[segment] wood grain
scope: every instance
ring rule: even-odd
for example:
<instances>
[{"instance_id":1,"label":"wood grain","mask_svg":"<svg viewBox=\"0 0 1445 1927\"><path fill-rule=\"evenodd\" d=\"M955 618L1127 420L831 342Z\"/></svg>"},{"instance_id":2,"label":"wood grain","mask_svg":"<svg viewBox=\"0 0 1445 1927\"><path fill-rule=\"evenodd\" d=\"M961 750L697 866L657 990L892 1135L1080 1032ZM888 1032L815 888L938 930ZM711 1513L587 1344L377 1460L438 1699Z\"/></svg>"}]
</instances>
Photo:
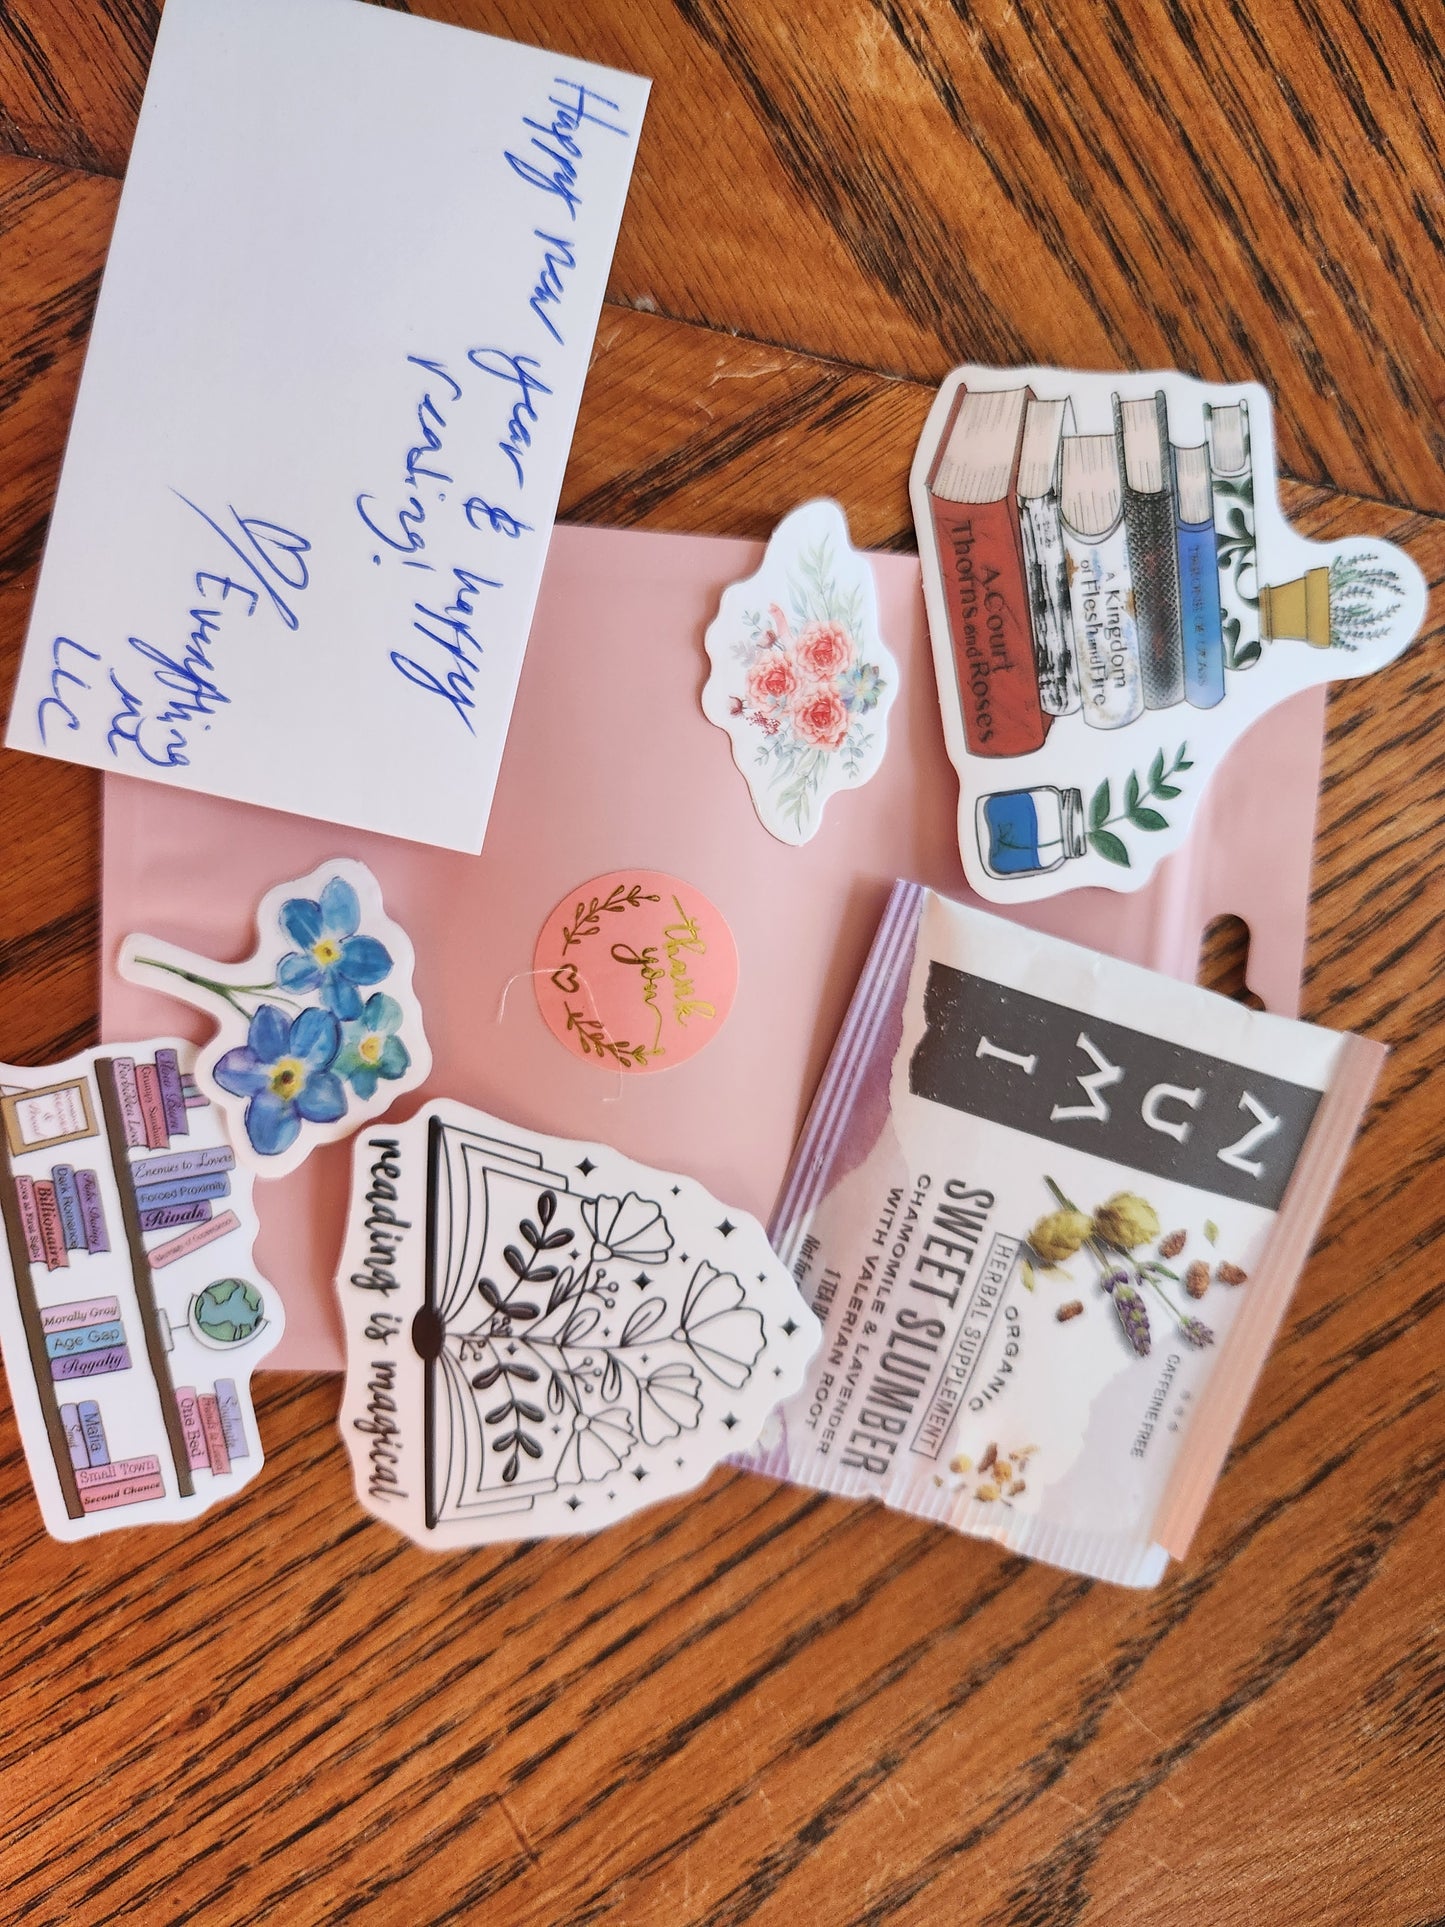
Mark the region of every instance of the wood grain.
<instances>
[{"instance_id":1,"label":"wood grain","mask_svg":"<svg viewBox=\"0 0 1445 1927\"><path fill-rule=\"evenodd\" d=\"M564 0L430 0L409 10L600 59L657 78L610 290L624 304L935 382L957 360L1183 367L1206 378L1261 378L1276 393L1281 464L1291 475L1445 511L1445 214L1439 190L1445 146L1445 74L1437 10L1416 0L1228 0L978 0L950 7L921 0L819 0L802 10L743 0L624 0L583 12ZM17 0L0 15L0 148L85 170L120 174L129 145L159 11L146 0Z\"/></svg>"},{"instance_id":2,"label":"wood grain","mask_svg":"<svg viewBox=\"0 0 1445 1927\"><path fill-rule=\"evenodd\" d=\"M0 1413L2 1918L32 1922L497 1922L509 1927L973 1922L1028 1927L1158 1920L1417 1927L1445 1919L1445 1669L1438 1630L1445 1473L1445 1219L1440 1200L1445 829L1444 506L1439 470L1436 178L1441 66L1427 22L1405 6L938 8L649 7L615 3L595 18L540 5L467 9L467 19L655 72L660 82L567 479L564 513L600 522L759 535L806 493L835 493L863 542L907 547L906 467L933 377L959 348L1243 371L1266 338L1281 391L1287 510L1310 535L1369 532L1407 545L1434 587L1430 631L1393 669L1331 696L1305 1013L1392 1044L1380 1097L1189 1560L1147 1596L1088 1585L906 1519L729 1473L594 1540L427 1558L358 1512L334 1430L335 1382L262 1378L266 1470L240 1501L179 1535L146 1529L67 1549L42 1535L9 1412ZM154 19L150 7L27 5L0 14L0 218L7 272L0 294L0 654L12 679ZM0 1055L42 1062L94 1037L97 785L85 771L0 753ZM1200 156L1221 156L1235 89L1263 134L1231 136L1224 208L1199 209ZM1228 240L1232 272L1200 300L1199 263ZM1217 982L1238 977L1238 939L1222 931L1208 961ZM1274 288L1234 271L1268 232Z\"/></svg>"}]
</instances>

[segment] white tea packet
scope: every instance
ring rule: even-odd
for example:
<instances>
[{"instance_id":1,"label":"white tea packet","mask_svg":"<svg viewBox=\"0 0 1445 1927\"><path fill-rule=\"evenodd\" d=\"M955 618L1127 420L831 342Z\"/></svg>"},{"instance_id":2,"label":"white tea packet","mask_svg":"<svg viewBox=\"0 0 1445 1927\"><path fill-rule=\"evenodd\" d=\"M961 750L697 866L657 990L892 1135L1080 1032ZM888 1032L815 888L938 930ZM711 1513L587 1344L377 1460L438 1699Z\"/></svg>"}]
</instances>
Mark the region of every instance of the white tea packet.
<instances>
[{"instance_id":1,"label":"white tea packet","mask_svg":"<svg viewBox=\"0 0 1445 1927\"><path fill-rule=\"evenodd\" d=\"M1381 1045L1275 1016L951 903L916 884L897 884L794 1159L773 1227L773 1245L824 1323L824 1342L763 1446L743 1462L790 1481L886 1503L1076 1571L1130 1585L1152 1585L1187 1549L1337 1180L1385 1053Z\"/></svg>"}]
</instances>

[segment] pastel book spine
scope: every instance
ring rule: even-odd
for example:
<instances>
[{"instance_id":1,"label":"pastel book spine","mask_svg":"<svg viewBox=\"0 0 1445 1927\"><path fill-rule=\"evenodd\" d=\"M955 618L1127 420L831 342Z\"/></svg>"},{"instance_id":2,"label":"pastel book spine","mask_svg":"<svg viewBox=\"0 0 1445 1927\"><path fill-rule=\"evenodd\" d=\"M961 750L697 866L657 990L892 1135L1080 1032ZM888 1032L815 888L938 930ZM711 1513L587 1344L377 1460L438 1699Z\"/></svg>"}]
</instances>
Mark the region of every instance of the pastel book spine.
<instances>
[{"instance_id":1,"label":"pastel book spine","mask_svg":"<svg viewBox=\"0 0 1445 1927\"><path fill-rule=\"evenodd\" d=\"M176 1388L175 1399L190 1468L194 1470L209 1469L209 1459L196 1388L183 1386Z\"/></svg>"},{"instance_id":2,"label":"pastel book spine","mask_svg":"<svg viewBox=\"0 0 1445 1927\"><path fill-rule=\"evenodd\" d=\"M139 1209L138 1215L141 1232L149 1232L205 1222L212 1214L212 1205L203 1200L190 1203Z\"/></svg>"},{"instance_id":3,"label":"pastel book spine","mask_svg":"<svg viewBox=\"0 0 1445 1927\"><path fill-rule=\"evenodd\" d=\"M28 1257L32 1264L46 1264L46 1251L33 1180L28 1176L16 1174L15 1185L22 1229Z\"/></svg>"},{"instance_id":4,"label":"pastel book spine","mask_svg":"<svg viewBox=\"0 0 1445 1927\"><path fill-rule=\"evenodd\" d=\"M230 1458L233 1462L249 1456L241 1405L235 1381L218 1377L214 1386L220 1424Z\"/></svg>"},{"instance_id":5,"label":"pastel book spine","mask_svg":"<svg viewBox=\"0 0 1445 1927\"><path fill-rule=\"evenodd\" d=\"M1066 398L1028 403L1018 479L1018 506L1040 706L1048 716L1063 716L1081 707L1072 625L1072 614L1060 511L1060 464L1063 433L1072 427L1072 403Z\"/></svg>"},{"instance_id":6,"label":"pastel book spine","mask_svg":"<svg viewBox=\"0 0 1445 1927\"><path fill-rule=\"evenodd\" d=\"M55 1191L64 1242L69 1251L88 1251L74 1169L68 1165L56 1165L51 1172L51 1181Z\"/></svg>"},{"instance_id":7,"label":"pastel book spine","mask_svg":"<svg viewBox=\"0 0 1445 1927\"><path fill-rule=\"evenodd\" d=\"M111 1249L97 1174L90 1169L79 1169L74 1173L87 1251L93 1254L104 1253Z\"/></svg>"},{"instance_id":8,"label":"pastel book spine","mask_svg":"<svg viewBox=\"0 0 1445 1927\"><path fill-rule=\"evenodd\" d=\"M1061 529L1067 567L1083 719L1092 729L1111 730L1126 726L1144 713L1144 699L1117 445L1113 434L1093 434L1064 438L1062 457Z\"/></svg>"},{"instance_id":9,"label":"pastel book spine","mask_svg":"<svg viewBox=\"0 0 1445 1927\"><path fill-rule=\"evenodd\" d=\"M133 1148L146 1148L148 1141L138 1091L135 1062L128 1058L115 1058L112 1064L112 1074L121 1114L123 1132L127 1146Z\"/></svg>"},{"instance_id":10,"label":"pastel book spine","mask_svg":"<svg viewBox=\"0 0 1445 1927\"><path fill-rule=\"evenodd\" d=\"M228 1474L232 1467L215 1394L198 1393L198 1401L210 1468L213 1474L220 1475Z\"/></svg>"},{"instance_id":11,"label":"pastel book spine","mask_svg":"<svg viewBox=\"0 0 1445 1927\"><path fill-rule=\"evenodd\" d=\"M138 1186L136 1190L137 1207L142 1211L212 1200L228 1195L230 1188L230 1178L222 1172L175 1180L167 1183Z\"/></svg>"},{"instance_id":12,"label":"pastel book spine","mask_svg":"<svg viewBox=\"0 0 1445 1927\"><path fill-rule=\"evenodd\" d=\"M941 472L969 393L960 389L927 485L942 589L967 749L978 757L1003 758L1026 755L1042 747L1052 719L1042 708L1035 660L1016 486L1023 411L1002 488L992 500L954 499Z\"/></svg>"},{"instance_id":13,"label":"pastel book spine","mask_svg":"<svg viewBox=\"0 0 1445 1927\"><path fill-rule=\"evenodd\" d=\"M207 1106L210 1100L201 1089L191 1073L183 1073L181 1082L184 1102L187 1109Z\"/></svg>"},{"instance_id":14,"label":"pastel book spine","mask_svg":"<svg viewBox=\"0 0 1445 1927\"><path fill-rule=\"evenodd\" d=\"M130 1167L132 1180L137 1187L230 1170L235 1166L235 1152L228 1144L191 1147L175 1153L136 1160Z\"/></svg>"},{"instance_id":15,"label":"pastel book spine","mask_svg":"<svg viewBox=\"0 0 1445 1927\"><path fill-rule=\"evenodd\" d=\"M39 1179L34 1186L35 1196L45 1254L44 1262L50 1271L68 1267L69 1259L53 1183Z\"/></svg>"},{"instance_id":16,"label":"pastel book spine","mask_svg":"<svg viewBox=\"0 0 1445 1927\"><path fill-rule=\"evenodd\" d=\"M188 1129L185 1100L177 1052L172 1048L163 1047L156 1051L155 1064L161 1100L168 1133L172 1135L187 1135Z\"/></svg>"},{"instance_id":17,"label":"pastel book spine","mask_svg":"<svg viewBox=\"0 0 1445 1927\"><path fill-rule=\"evenodd\" d=\"M1145 706L1152 711L1167 708L1184 699L1184 663L1181 627L1176 523L1165 398L1161 390L1151 400L1122 402L1114 397L1116 430L1124 479L1124 512Z\"/></svg>"},{"instance_id":18,"label":"pastel book spine","mask_svg":"<svg viewBox=\"0 0 1445 1927\"><path fill-rule=\"evenodd\" d=\"M1185 698L1193 707L1210 709L1222 701L1225 693L1225 658L1208 451L1202 445L1174 450L1181 635L1184 653Z\"/></svg>"},{"instance_id":19,"label":"pastel book spine","mask_svg":"<svg viewBox=\"0 0 1445 1927\"><path fill-rule=\"evenodd\" d=\"M78 1352L51 1360L51 1377L57 1382L98 1377L132 1369L132 1361L128 1346L124 1342L99 1350Z\"/></svg>"},{"instance_id":20,"label":"pastel book spine","mask_svg":"<svg viewBox=\"0 0 1445 1927\"><path fill-rule=\"evenodd\" d=\"M134 1069L146 1143L153 1150L164 1150L168 1147L169 1139L157 1072L153 1063L138 1063Z\"/></svg>"},{"instance_id":21,"label":"pastel book spine","mask_svg":"<svg viewBox=\"0 0 1445 1927\"><path fill-rule=\"evenodd\" d=\"M76 1405L62 1403L59 1408L61 1422L72 1467L77 1470L88 1469L91 1464L80 1420L79 1410Z\"/></svg>"},{"instance_id":22,"label":"pastel book spine","mask_svg":"<svg viewBox=\"0 0 1445 1927\"><path fill-rule=\"evenodd\" d=\"M80 1401L76 1408L90 1466L94 1467L108 1464L110 1457L106 1435L98 1404L93 1401Z\"/></svg>"}]
</instances>

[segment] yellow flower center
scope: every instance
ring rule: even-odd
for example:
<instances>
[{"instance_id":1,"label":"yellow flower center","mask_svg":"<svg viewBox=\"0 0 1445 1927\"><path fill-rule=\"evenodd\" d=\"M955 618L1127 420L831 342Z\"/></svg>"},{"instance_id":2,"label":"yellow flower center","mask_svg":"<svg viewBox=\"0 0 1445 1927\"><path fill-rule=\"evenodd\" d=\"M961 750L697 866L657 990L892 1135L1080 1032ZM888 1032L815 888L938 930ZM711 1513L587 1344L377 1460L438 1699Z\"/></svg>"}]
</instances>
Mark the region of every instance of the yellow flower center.
<instances>
[{"instance_id":1,"label":"yellow flower center","mask_svg":"<svg viewBox=\"0 0 1445 1927\"><path fill-rule=\"evenodd\" d=\"M312 948L312 955L321 967L329 967L339 960L341 953L341 946L330 938L321 938Z\"/></svg>"},{"instance_id":2,"label":"yellow flower center","mask_svg":"<svg viewBox=\"0 0 1445 1927\"><path fill-rule=\"evenodd\" d=\"M385 1041L383 1036L372 1033L363 1038L357 1048L358 1055L365 1063L374 1064L379 1060Z\"/></svg>"},{"instance_id":3,"label":"yellow flower center","mask_svg":"<svg viewBox=\"0 0 1445 1927\"><path fill-rule=\"evenodd\" d=\"M270 1087L273 1093L284 1099L294 1098L304 1085L306 1078L306 1067L299 1059L285 1058L276 1063L271 1074Z\"/></svg>"}]
</instances>

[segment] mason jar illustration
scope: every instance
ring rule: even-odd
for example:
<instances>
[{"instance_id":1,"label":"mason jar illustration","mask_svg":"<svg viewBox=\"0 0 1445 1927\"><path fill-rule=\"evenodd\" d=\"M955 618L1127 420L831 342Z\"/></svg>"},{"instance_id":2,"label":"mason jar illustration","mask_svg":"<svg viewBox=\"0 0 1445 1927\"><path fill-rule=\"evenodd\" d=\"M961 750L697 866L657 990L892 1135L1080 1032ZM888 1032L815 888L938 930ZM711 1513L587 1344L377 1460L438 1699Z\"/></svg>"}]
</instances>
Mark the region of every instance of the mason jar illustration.
<instances>
[{"instance_id":1,"label":"mason jar illustration","mask_svg":"<svg viewBox=\"0 0 1445 1927\"><path fill-rule=\"evenodd\" d=\"M1000 879L1043 874L1060 868L1066 860L1083 856L1087 849L1081 789L1042 785L1031 788L992 793L980 798L976 806L976 830L980 854L987 874Z\"/></svg>"}]
</instances>

